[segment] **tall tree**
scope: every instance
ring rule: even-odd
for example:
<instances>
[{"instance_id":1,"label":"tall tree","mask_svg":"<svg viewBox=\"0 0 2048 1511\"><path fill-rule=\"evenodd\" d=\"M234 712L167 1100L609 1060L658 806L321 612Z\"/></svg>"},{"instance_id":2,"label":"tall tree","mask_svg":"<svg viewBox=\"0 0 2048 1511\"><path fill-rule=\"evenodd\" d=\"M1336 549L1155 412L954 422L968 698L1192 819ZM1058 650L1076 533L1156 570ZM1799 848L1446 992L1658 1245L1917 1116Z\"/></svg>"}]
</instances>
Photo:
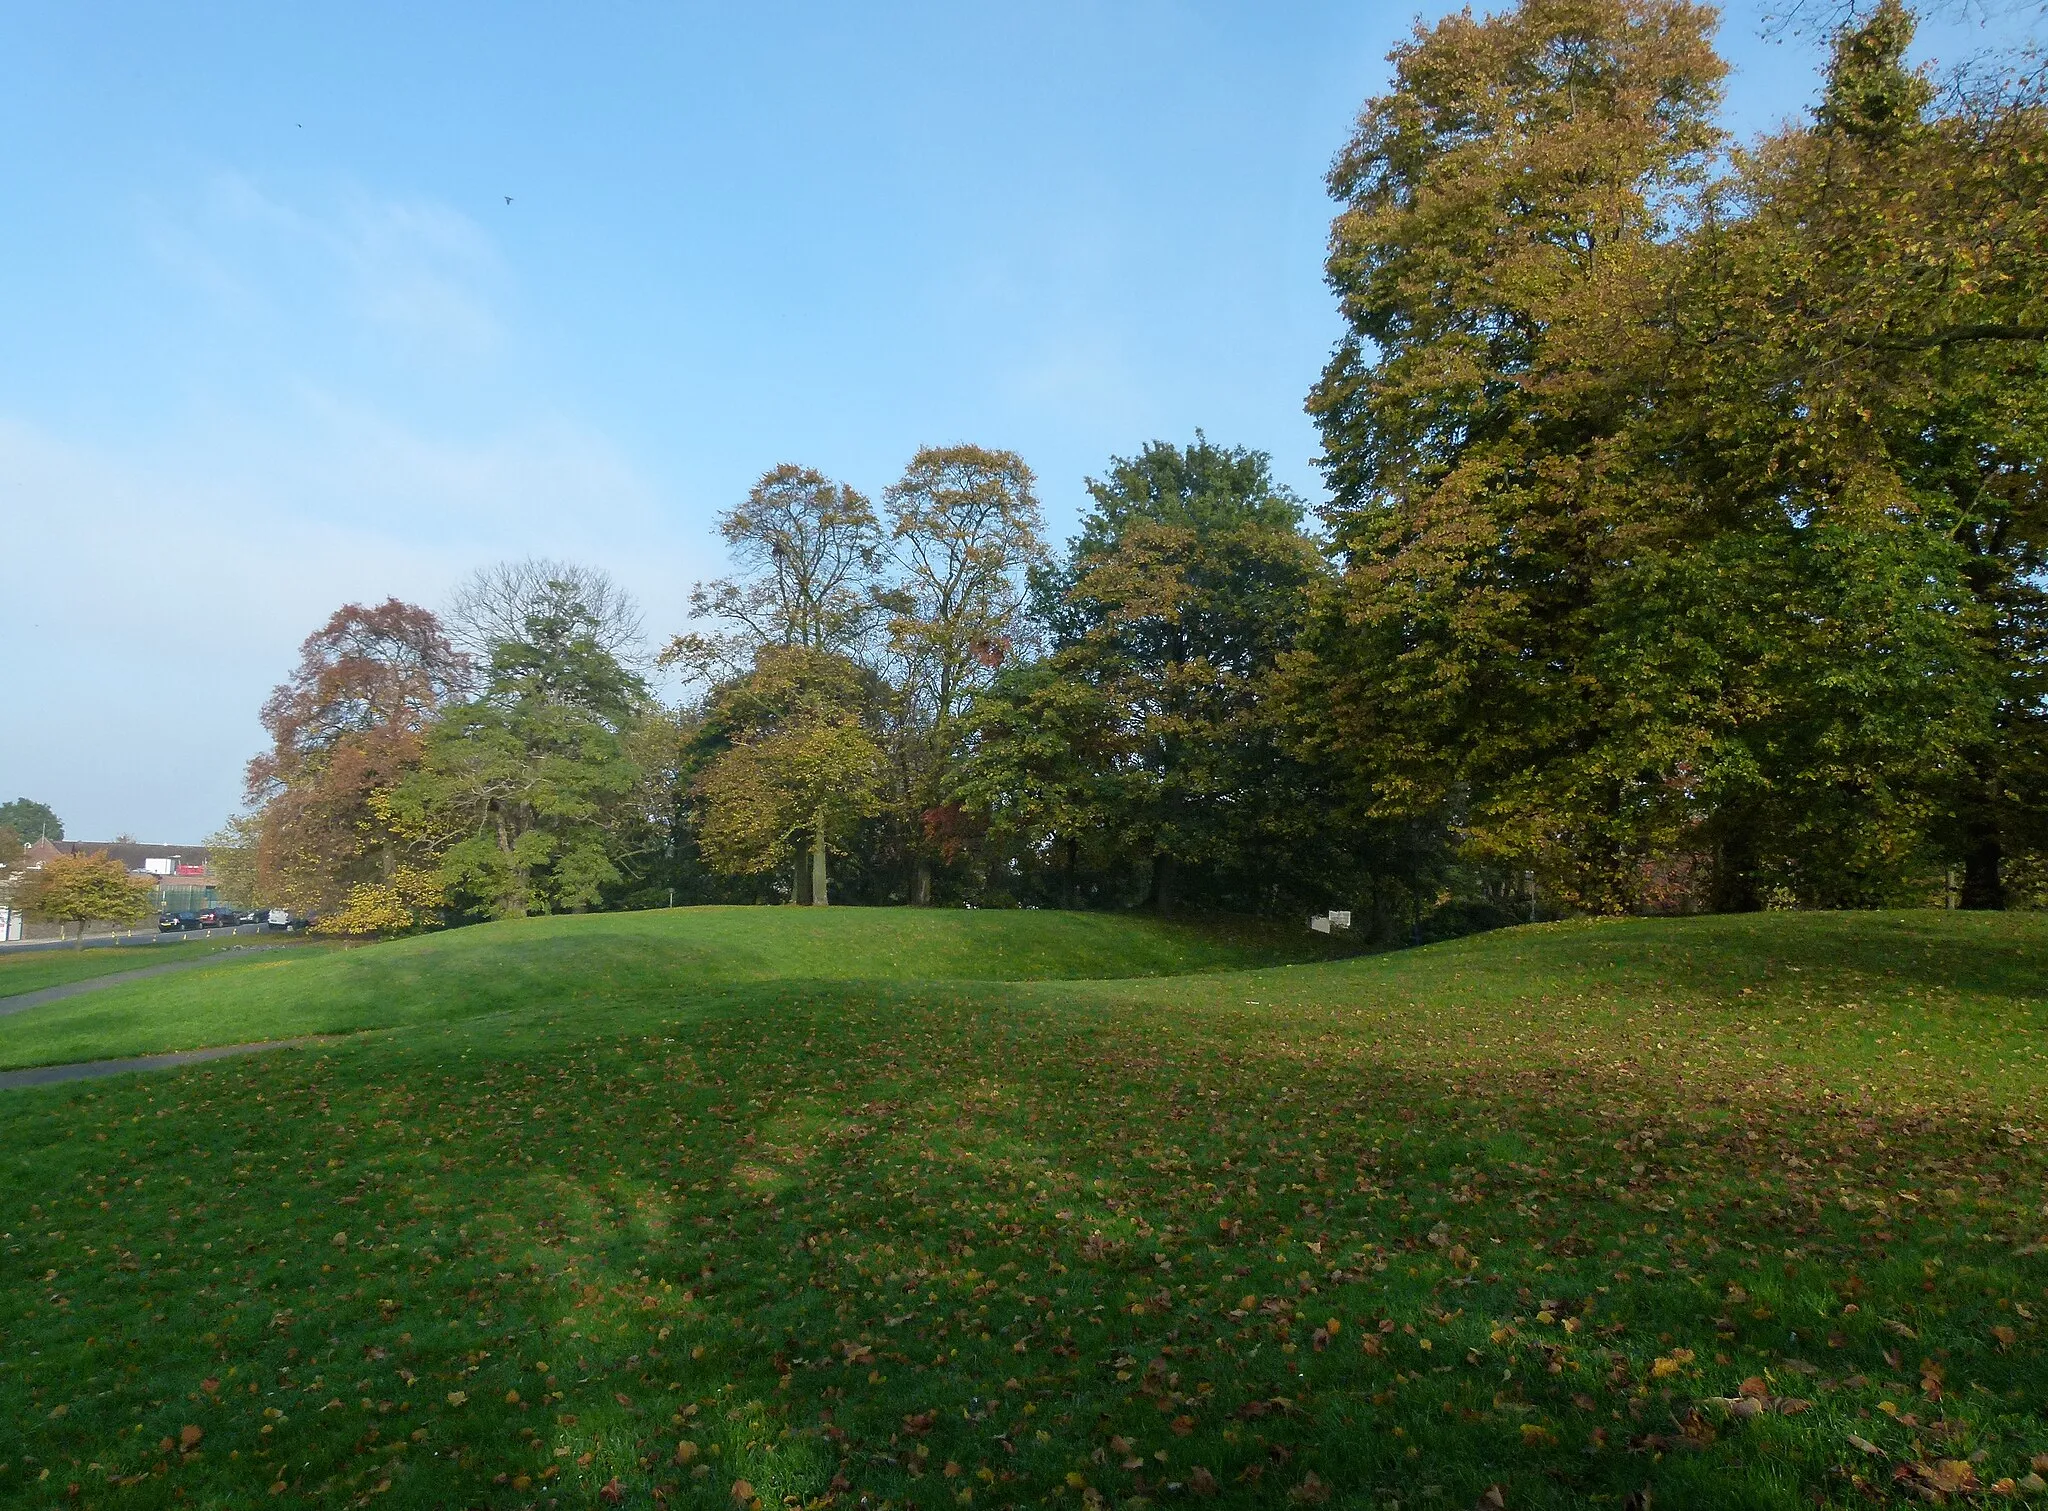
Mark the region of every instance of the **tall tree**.
<instances>
[{"instance_id":1,"label":"tall tree","mask_svg":"<svg viewBox=\"0 0 2048 1511\"><path fill-rule=\"evenodd\" d=\"M64 827L57 815L48 805L25 798L20 798L0 805L0 824L13 829L28 844L40 839L60 840L64 838Z\"/></svg>"},{"instance_id":2,"label":"tall tree","mask_svg":"<svg viewBox=\"0 0 2048 1511\"><path fill-rule=\"evenodd\" d=\"M256 848L257 885L265 900L306 913L324 913L337 906L353 887L388 882L404 860L407 842L393 827L380 804L422 761L428 726L462 683L468 670L430 611L392 599L378 606L345 605L303 643L296 672L267 699L260 715L272 747L249 762L246 791L260 815Z\"/></svg>"},{"instance_id":3,"label":"tall tree","mask_svg":"<svg viewBox=\"0 0 2048 1511\"><path fill-rule=\"evenodd\" d=\"M851 660L824 650L798 645L762 647L750 674L721 685L711 700L705 723L726 742L695 779L694 791L703 809L698 838L707 862L724 874L758 874L789 862L800 836L808 839L808 889L797 900L829 906L829 851L855 821L877 812L883 753L862 719L875 700L866 672Z\"/></svg>"},{"instance_id":4,"label":"tall tree","mask_svg":"<svg viewBox=\"0 0 2048 1511\"><path fill-rule=\"evenodd\" d=\"M1026 627L1027 575L1043 559L1042 522L1033 473L1017 454L969 445L922 448L885 496L894 576L889 634L899 687L898 775L912 839L911 902L922 905L932 900L932 868L951 778L963 747L966 709L1016 651Z\"/></svg>"},{"instance_id":5,"label":"tall tree","mask_svg":"<svg viewBox=\"0 0 2048 1511\"><path fill-rule=\"evenodd\" d=\"M1145 871L1153 906L1169 911L1184 891L1211 905L1264 907L1293 896L1291 860L1314 866L1323 825L1318 780L1286 748L1268 696L1270 679L1301 626L1321 559L1300 528L1301 502L1274 483L1264 454L1218 447L1200 437L1185 449L1157 441L1088 484L1094 505L1061 565L1036 577L1039 612L1056 646L1047 663L1007 674L978 706L979 737L958 788L1006 834L1035 823L1070 873L1105 842Z\"/></svg>"},{"instance_id":6,"label":"tall tree","mask_svg":"<svg viewBox=\"0 0 2048 1511\"><path fill-rule=\"evenodd\" d=\"M604 645L602 613L565 591L528 614L518 637L493 643L488 673L478 697L445 709L429 733L423 762L393 793L386 808L391 820L423 853L435 856L448 893L496 917L588 909L617 880L615 831L628 814L641 777L626 746L649 701L644 681Z\"/></svg>"},{"instance_id":7,"label":"tall tree","mask_svg":"<svg viewBox=\"0 0 2048 1511\"><path fill-rule=\"evenodd\" d=\"M663 661L706 683L747 674L756 651L765 646L799 646L821 651L848 652L857 648L873 617L873 586L881 549L880 527L871 505L859 492L810 468L784 464L764 473L742 503L721 515L717 525L737 568L734 575L697 584L691 592L692 615L715 627L674 636L663 653Z\"/></svg>"},{"instance_id":8,"label":"tall tree","mask_svg":"<svg viewBox=\"0 0 2048 1511\"><path fill-rule=\"evenodd\" d=\"M1546 871L1555 893L1598 910L1628 904L1642 857L1674 839L1692 816L1674 772L1709 742L1715 692L1695 646L1653 630L1692 589L1670 566L1684 554L1690 502L1683 489L1638 465L1627 438L1644 380L1659 354L1645 345L1677 258L1677 222L1720 141L1712 119L1723 68L1709 40L1713 12L1678 0L1529 0L1495 16L1449 15L1394 52L1394 88L1368 103L1329 180L1343 206L1333 227L1328 269L1348 330L1308 403L1323 435L1331 530L1346 571L1312 634L1329 746L1366 777L1377 814L1391 820L1449 816L1474 855Z\"/></svg>"},{"instance_id":9,"label":"tall tree","mask_svg":"<svg viewBox=\"0 0 2048 1511\"><path fill-rule=\"evenodd\" d=\"M1682 344L1672 368L1685 378L1670 408L1691 423L1700 478L1720 530L1768 546L1749 554L1805 585L1754 596L1746 621L1770 628L1769 643L1742 663L1763 686L1711 824L1721 854L1725 903L1746 905L1774 880L1800 894L1856 900L1882 895L1856 876L1908 875L1898 856L1924 846L1923 867L1960 862L1965 906L2000 906L2004 854L2044 842L2048 602L2041 581L2048 524L2048 118L2038 80L1941 91L1904 61L1914 20L1899 0L1885 0L1836 37L1825 93L1811 123L1779 132L1743 155L1697 234L1686 278L1673 299ZM1801 653L1817 617L1814 591L1836 580L1844 634L1825 657ZM1849 835L1872 854L1869 863L1815 864Z\"/></svg>"},{"instance_id":10,"label":"tall tree","mask_svg":"<svg viewBox=\"0 0 2048 1511\"><path fill-rule=\"evenodd\" d=\"M578 563L535 557L479 569L454 593L448 615L451 638L477 670L489 668L496 647L522 639L529 619L573 615L586 623L591 638L599 648L630 666L638 655L645 624L636 602L604 571Z\"/></svg>"}]
</instances>

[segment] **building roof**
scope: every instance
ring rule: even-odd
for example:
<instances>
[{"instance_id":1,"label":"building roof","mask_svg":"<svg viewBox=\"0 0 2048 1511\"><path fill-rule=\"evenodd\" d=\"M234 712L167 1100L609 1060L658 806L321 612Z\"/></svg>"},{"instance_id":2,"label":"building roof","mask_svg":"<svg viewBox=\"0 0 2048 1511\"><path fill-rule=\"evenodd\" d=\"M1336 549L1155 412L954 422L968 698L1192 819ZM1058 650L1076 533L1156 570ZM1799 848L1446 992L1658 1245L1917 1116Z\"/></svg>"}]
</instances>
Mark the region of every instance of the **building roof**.
<instances>
[{"instance_id":1,"label":"building roof","mask_svg":"<svg viewBox=\"0 0 2048 1511\"><path fill-rule=\"evenodd\" d=\"M206 845L153 844L116 841L55 841L39 840L29 851L29 864L34 865L54 855L87 855L104 852L132 872L141 871L147 859L172 859L183 865L208 866L210 852ZM38 854L47 845L49 851Z\"/></svg>"}]
</instances>

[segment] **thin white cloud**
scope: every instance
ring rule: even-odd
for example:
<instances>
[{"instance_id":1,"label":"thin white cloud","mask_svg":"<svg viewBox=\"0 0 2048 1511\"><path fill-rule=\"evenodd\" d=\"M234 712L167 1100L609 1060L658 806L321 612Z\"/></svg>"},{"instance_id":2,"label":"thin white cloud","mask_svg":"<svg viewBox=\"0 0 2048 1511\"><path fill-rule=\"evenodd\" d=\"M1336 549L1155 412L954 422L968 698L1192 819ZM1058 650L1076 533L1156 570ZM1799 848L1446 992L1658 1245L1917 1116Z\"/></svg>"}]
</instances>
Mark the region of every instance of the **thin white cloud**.
<instances>
[{"instance_id":1,"label":"thin white cloud","mask_svg":"<svg viewBox=\"0 0 2048 1511\"><path fill-rule=\"evenodd\" d=\"M494 241L475 221L446 205L428 199L376 197L354 187L337 190L322 204L306 205L278 198L241 173L218 173L178 202L151 201L140 208L143 240L161 268L231 321L266 324L308 357L336 340L374 331L410 359L429 358L438 364L499 356L509 340L502 309L512 282Z\"/></svg>"}]
</instances>

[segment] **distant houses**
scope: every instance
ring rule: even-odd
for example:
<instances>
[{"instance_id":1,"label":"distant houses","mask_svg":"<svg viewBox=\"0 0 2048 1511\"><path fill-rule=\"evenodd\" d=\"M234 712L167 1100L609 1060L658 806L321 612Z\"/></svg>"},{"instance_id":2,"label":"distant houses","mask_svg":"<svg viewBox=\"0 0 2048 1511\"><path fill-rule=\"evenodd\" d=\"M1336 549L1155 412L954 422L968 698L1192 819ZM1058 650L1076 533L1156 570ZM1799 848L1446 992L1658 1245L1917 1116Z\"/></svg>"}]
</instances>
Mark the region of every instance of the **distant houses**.
<instances>
[{"instance_id":1,"label":"distant houses","mask_svg":"<svg viewBox=\"0 0 2048 1511\"><path fill-rule=\"evenodd\" d=\"M76 841L39 838L26 849L21 869L32 872L55 857L104 853L121 863L133 877L150 879L154 905L160 912L199 911L219 901L208 847L201 845L151 844L126 841ZM23 918L0 906L0 939L22 939L25 932Z\"/></svg>"}]
</instances>

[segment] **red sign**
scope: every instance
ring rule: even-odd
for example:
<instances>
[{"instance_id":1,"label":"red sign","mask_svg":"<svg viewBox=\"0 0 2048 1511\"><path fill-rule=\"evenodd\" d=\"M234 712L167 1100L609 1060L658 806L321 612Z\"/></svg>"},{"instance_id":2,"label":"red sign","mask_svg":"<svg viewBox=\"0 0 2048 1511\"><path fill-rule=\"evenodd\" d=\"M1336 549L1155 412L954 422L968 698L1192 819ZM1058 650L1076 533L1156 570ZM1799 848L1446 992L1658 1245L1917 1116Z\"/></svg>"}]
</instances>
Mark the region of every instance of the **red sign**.
<instances>
[{"instance_id":1,"label":"red sign","mask_svg":"<svg viewBox=\"0 0 2048 1511\"><path fill-rule=\"evenodd\" d=\"M196 877L204 875L204 866L181 864L176 867L176 875L181 876L188 876Z\"/></svg>"}]
</instances>

